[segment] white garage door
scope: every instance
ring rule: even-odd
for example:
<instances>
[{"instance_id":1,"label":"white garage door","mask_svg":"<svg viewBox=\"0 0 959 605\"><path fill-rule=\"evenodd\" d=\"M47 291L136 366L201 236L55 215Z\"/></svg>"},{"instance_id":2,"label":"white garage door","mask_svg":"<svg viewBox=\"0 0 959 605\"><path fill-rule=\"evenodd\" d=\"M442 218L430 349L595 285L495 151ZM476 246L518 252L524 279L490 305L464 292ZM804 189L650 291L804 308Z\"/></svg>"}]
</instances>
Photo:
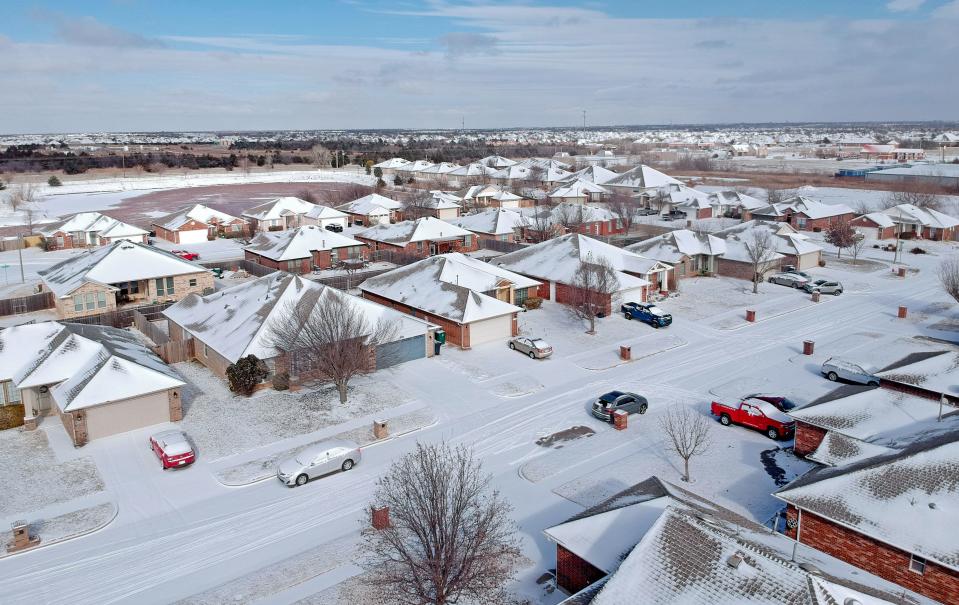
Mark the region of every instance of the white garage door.
<instances>
[{"instance_id":1,"label":"white garage door","mask_svg":"<svg viewBox=\"0 0 959 605\"><path fill-rule=\"evenodd\" d=\"M87 429L90 440L115 434L143 427L170 421L168 396L166 391L133 399L87 408Z\"/></svg>"},{"instance_id":2,"label":"white garage door","mask_svg":"<svg viewBox=\"0 0 959 605\"><path fill-rule=\"evenodd\" d=\"M475 346L483 343L508 339L511 335L511 325L512 327L511 315L504 316L473 322L470 324L470 346Z\"/></svg>"},{"instance_id":3,"label":"white garage door","mask_svg":"<svg viewBox=\"0 0 959 605\"><path fill-rule=\"evenodd\" d=\"M804 270L816 267L818 266L819 251L798 255L799 270Z\"/></svg>"},{"instance_id":4,"label":"white garage door","mask_svg":"<svg viewBox=\"0 0 959 605\"><path fill-rule=\"evenodd\" d=\"M179 232L179 239L181 244L189 244L202 243L207 241L207 229L201 230L185 230Z\"/></svg>"},{"instance_id":5,"label":"white garage door","mask_svg":"<svg viewBox=\"0 0 959 605\"><path fill-rule=\"evenodd\" d=\"M637 288L628 289L615 293L612 297L612 305L614 313L618 311L619 305L625 302L645 302L642 297L643 295L643 287L639 287Z\"/></svg>"}]
</instances>

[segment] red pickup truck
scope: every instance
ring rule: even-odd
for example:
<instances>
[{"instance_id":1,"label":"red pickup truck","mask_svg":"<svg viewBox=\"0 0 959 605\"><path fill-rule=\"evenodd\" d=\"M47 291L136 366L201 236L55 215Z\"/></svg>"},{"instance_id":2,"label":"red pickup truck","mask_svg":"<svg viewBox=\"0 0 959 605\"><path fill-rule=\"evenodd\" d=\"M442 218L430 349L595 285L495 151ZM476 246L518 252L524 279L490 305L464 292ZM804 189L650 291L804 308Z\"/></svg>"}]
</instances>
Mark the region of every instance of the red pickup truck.
<instances>
[{"instance_id":1,"label":"red pickup truck","mask_svg":"<svg viewBox=\"0 0 959 605\"><path fill-rule=\"evenodd\" d=\"M725 404L715 401L711 403L711 414L717 416L723 425L737 424L764 432L770 439L787 439L793 436L795 429L795 421L771 402L751 396L735 404Z\"/></svg>"}]
</instances>

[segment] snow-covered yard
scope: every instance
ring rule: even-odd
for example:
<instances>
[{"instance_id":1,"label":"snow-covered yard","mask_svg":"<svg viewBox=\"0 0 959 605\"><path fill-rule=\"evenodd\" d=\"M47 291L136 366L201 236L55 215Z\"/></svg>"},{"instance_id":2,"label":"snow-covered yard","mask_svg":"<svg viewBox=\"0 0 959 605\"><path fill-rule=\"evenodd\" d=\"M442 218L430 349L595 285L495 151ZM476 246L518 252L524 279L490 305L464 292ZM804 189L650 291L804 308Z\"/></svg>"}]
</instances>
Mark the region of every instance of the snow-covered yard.
<instances>
[{"instance_id":1,"label":"snow-covered yard","mask_svg":"<svg viewBox=\"0 0 959 605\"><path fill-rule=\"evenodd\" d=\"M104 489L104 484L91 458L85 456L60 461L49 444L45 430L23 431L16 429L0 431L0 517L4 527L16 517L54 505L99 492ZM49 430L63 430L58 426L52 426ZM59 421L55 417L50 423Z\"/></svg>"},{"instance_id":2,"label":"snow-covered yard","mask_svg":"<svg viewBox=\"0 0 959 605\"><path fill-rule=\"evenodd\" d=\"M392 380L392 370L384 370L356 379L351 383L347 405L340 405L335 387L329 384L296 392L263 389L248 398L231 393L226 382L198 363L179 363L174 366L187 382L183 395L184 411L183 427L196 442L200 455L211 461L287 438L308 433L364 415L369 415L412 401L412 396Z\"/></svg>"}]
</instances>

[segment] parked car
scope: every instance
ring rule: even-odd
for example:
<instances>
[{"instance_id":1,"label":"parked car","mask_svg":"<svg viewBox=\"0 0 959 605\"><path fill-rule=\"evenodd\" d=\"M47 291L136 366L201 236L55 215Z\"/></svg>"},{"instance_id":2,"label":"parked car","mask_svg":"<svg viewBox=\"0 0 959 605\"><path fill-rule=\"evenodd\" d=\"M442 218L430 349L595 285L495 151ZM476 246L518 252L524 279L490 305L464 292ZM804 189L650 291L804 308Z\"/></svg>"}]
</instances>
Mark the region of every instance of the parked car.
<instances>
[{"instance_id":1,"label":"parked car","mask_svg":"<svg viewBox=\"0 0 959 605\"><path fill-rule=\"evenodd\" d=\"M198 253L196 253L184 250L171 250L172 254L176 255L186 260L198 260L200 257Z\"/></svg>"},{"instance_id":2,"label":"parked car","mask_svg":"<svg viewBox=\"0 0 959 605\"><path fill-rule=\"evenodd\" d=\"M339 233L343 231L343 227L341 225L335 224L329 224L324 227L324 228L329 231Z\"/></svg>"},{"instance_id":3,"label":"parked car","mask_svg":"<svg viewBox=\"0 0 959 605\"><path fill-rule=\"evenodd\" d=\"M828 359L822 364L821 373L831 381L836 381L840 379L852 382L874 386L879 386L880 379L865 369L861 366L842 359L833 357Z\"/></svg>"},{"instance_id":4,"label":"parked car","mask_svg":"<svg viewBox=\"0 0 959 605\"><path fill-rule=\"evenodd\" d=\"M672 315L667 313L654 304L650 303L644 303L628 302L621 305L621 310L627 320L637 319L656 328L668 326L672 323Z\"/></svg>"},{"instance_id":5,"label":"parked car","mask_svg":"<svg viewBox=\"0 0 959 605\"><path fill-rule=\"evenodd\" d=\"M196 458L195 453L185 434L179 430L171 429L154 434L150 438L150 447L159 459L164 470L172 468L180 468L192 464Z\"/></svg>"},{"instance_id":6,"label":"parked car","mask_svg":"<svg viewBox=\"0 0 959 605\"><path fill-rule=\"evenodd\" d=\"M641 216L649 216L658 214L658 211L651 208L640 208L636 211L636 215Z\"/></svg>"},{"instance_id":7,"label":"parked car","mask_svg":"<svg viewBox=\"0 0 959 605\"><path fill-rule=\"evenodd\" d=\"M819 292L823 294L830 294L838 296L843 293L843 287L841 283L836 281L830 281L821 279L806 283L803 287L807 292Z\"/></svg>"},{"instance_id":8,"label":"parked car","mask_svg":"<svg viewBox=\"0 0 959 605\"><path fill-rule=\"evenodd\" d=\"M291 487L304 485L309 481L340 470L348 471L361 461L362 455L360 446L353 441L330 441L317 444L306 449L279 464L277 471L277 476L280 481Z\"/></svg>"},{"instance_id":9,"label":"parked car","mask_svg":"<svg viewBox=\"0 0 959 605\"><path fill-rule=\"evenodd\" d=\"M812 281L812 276L805 272L798 270L795 266L791 265L785 265L782 270L782 272L787 273L795 274L800 276L808 280Z\"/></svg>"},{"instance_id":10,"label":"parked car","mask_svg":"<svg viewBox=\"0 0 959 605\"><path fill-rule=\"evenodd\" d=\"M797 404L785 397L779 396L759 394L753 394L743 397L743 400L752 399L758 399L770 403L782 411L787 413L797 407Z\"/></svg>"},{"instance_id":11,"label":"parked car","mask_svg":"<svg viewBox=\"0 0 959 605\"><path fill-rule=\"evenodd\" d=\"M514 338L509 341L508 345L510 349L518 351L527 355L532 359L542 359L550 356L553 351L552 347L544 340L537 338L524 337L520 336Z\"/></svg>"},{"instance_id":12,"label":"parked car","mask_svg":"<svg viewBox=\"0 0 959 605\"><path fill-rule=\"evenodd\" d=\"M726 426L733 424L749 427L763 432L771 439L786 439L792 437L795 431L795 422L784 412L772 403L763 399L753 397L746 398L735 404L726 404L715 401L711 402L711 414L719 418L720 423Z\"/></svg>"},{"instance_id":13,"label":"parked car","mask_svg":"<svg viewBox=\"0 0 959 605\"><path fill-rule=\"evenodd\" d=\"M611 391L599 397L592 405L591 412L595 417L608 422L612 421L614 412L618 410L622 410L628 413L635 413L644 414L648 408L648 400L644 397L634 393L618 391Z\"/></svg>"},{"instance_id":14,"label":"parked car","mask_svg":"<svg viewBox=\"0 0 959 605\"><path fill-rule=\"evenodd\" d=\"M797 289L802 287L809 281L805 278L794 273L778 273L768 277L767 282L786 286L790 286Z\"/></svg>"},{"instance_id":15,"label":"parked car","mask_svg":"<svg viewBox=\"0 0 959 605\"><path fill-rule=\"evenodd\" d=\"M677 210L670 210L670 211L662 215L662 220L666 221L677 220L684 220L688 217L685 212Z\"/></svg>"}]
</instances>

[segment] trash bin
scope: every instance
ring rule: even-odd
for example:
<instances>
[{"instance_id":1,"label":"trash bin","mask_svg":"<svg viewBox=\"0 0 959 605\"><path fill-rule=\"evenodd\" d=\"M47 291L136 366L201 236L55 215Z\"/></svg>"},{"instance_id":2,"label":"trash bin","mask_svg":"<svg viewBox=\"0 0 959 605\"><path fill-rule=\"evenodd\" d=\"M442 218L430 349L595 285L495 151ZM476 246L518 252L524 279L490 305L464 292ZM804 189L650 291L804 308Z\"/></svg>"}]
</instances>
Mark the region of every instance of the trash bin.
<instances>
[{"instance_id":1,"label":"trash bin","mask_svg":"<svg viewBox=\"0 0 959 605\"><path fill-rule=\"evenodd\" d=\"M434 341L434 355L438 355L437 356L441 354L441 351L442 343L438 341Z\"/></svg>"}]
</instances>

